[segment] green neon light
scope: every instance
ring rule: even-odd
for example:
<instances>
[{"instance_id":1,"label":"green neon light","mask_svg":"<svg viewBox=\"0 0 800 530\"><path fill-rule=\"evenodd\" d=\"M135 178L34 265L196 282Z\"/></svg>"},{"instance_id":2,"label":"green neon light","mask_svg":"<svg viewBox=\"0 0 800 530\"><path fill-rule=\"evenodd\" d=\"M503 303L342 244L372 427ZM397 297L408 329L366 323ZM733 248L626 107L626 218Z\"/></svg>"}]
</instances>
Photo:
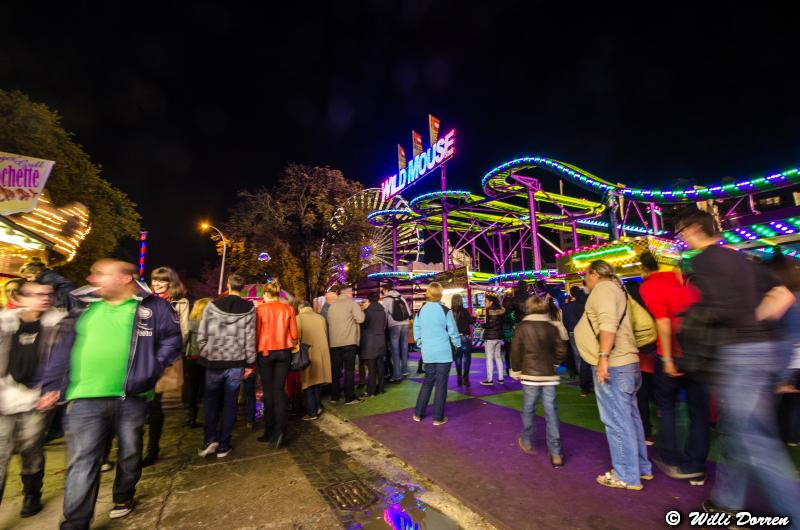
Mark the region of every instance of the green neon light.
<instances>
[{"instance_id":1,"label":"green neon light","mask_svg":"<svg viewBox=\"0 0 800 530\"><path fill-rule=\"evenodd\" d=\"M575 256L571 259L574 261L581 261L601 256L612 254L617 254L625 252L628 253L633 253L633 248L627 245L623 246L601 250Z\"/></svg>"}]
</instances>

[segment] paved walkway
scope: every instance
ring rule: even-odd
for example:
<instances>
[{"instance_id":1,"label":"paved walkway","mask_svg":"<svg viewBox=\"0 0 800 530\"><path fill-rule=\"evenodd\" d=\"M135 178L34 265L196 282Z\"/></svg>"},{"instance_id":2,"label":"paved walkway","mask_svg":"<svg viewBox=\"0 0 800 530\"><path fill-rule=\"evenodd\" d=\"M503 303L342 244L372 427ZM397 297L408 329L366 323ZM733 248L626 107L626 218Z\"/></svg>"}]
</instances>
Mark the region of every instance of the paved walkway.
<instances>
[{"instance_id":1,"label":"paved walkway","mask_svg":"<svg viewBox=\"0 0 800 530\"><path fill-rule=\"evenodd\" d=\"M704 487L694 487L683 481L672 480L655 470L656 477L639 492L608 489L596 484L595 477L612 468L606 440L593 396L583 398L574 384L560 384L558 392L561 433L566 465L558 470L550 465L544 439L545 433L544 418L537 418L537 455L522 454L515 442L521 428L522 391L520 383L507 378L503 386L483 387L478 383L485 378L485 357L476 353L471 370L472 387L458 387L454 369L451 373L446 411L450 421L444 426L434 428L430 414L422 423L414 423L411 418L420 383L416 374L400 385L388 385L387 393L353 407L337 406L336 413L346 417L434 482L499 527L511 529L544 528L627 528L634 529L664 527L665 512L674 509L686 514L699 508L702 501L708 498L713 481L714 463L709 464L709 479ZM800 463L800 452L794 450L795 461ZM715 441L711 456L717 454Z\"/></svg>"},{"instance_id":2,"label":"paved walkway","mask_svg":"<svg viewBox=\"0 0 800 530\"><path fill-rule=\"evenodd\" d=\"M238 426L234 439L234 451L224 459L197 457L196 452L202 441L202 429L189 429L182 425L183 413L179 409L167 410L167 422L162 443L162 458L156 466L145 469L137 490L137 507L130 516L112 522L107 516L112 506L111 493L114 471L103 474L93 528L158 529L222 528L318 529L343 527L336 513L317 490L289 449L275 451L256 441L258 433L245 430L243 422ZM62 440L48 445L44 494L45 510L38 515L27 519L18 516L22 501L18 457L12 460L5 498L0 509L0 529L56 529L61 516L65 469L65 444Z\"/></svg>"}]
</instances>

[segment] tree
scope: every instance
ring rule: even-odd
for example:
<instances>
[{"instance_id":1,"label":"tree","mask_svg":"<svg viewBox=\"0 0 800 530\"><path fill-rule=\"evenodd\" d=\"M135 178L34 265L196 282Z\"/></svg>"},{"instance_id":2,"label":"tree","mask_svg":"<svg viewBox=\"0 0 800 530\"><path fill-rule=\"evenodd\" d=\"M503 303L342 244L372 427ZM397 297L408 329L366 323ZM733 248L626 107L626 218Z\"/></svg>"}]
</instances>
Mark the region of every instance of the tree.
<instances>
[{"instance_id":1,"label":"tree","mask_svg":"<svg viewBox=\"0 0 800 530\"><path fill-rule=\"evenodd\" d=\"M0 151L56 161L46 187L57 207L73 202L80 202L87 206L90 212L91 231L82 244L75 259L62 268L62 272L76 281L82 281L93 262L101 258L113 255L121 239L128 237L134 238L138 237L140 216L126 194L113 186L100 175L100 168L92 162L82 146L74 141L73 134L64 130L60 124L60 116L44 104L32 102L26 95L18 91L5 91L0 89Z\"/></svg>"},{"instance_id":2,"label":"tree","mask_svg":"<svg viewBox=\"0 0 800 530\"><path fill-rule=\"evenodd\" d=\"M340 230L331 231L331 219L350 196L362 189L361 184L345 178L341 171L330 168L291 164L285 168L273 189L241 193L239 201L225 226L225 232L231 240L230 255L232 268L251 275L267 273L280 278L282 286L299 296L310 298L320 294L339 264L338 260L344 255L353 262L345 264L353 270L361 269L353 249L360 249L369 226L364 216L348 211L343 212L345 223ZM258 254L266 251L271 257L269 262L258 261Z\"/></svg>"}]
</instances>

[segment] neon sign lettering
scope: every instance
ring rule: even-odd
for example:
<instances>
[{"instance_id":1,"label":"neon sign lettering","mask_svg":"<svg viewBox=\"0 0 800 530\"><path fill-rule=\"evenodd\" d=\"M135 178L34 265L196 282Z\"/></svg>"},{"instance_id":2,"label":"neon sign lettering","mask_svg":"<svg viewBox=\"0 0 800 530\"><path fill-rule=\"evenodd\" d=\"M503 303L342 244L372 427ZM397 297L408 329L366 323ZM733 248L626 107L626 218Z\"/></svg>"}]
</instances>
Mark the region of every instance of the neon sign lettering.
<instances>
[{"instance_id":1,"label":"neon sign lettering","mask_svg":"<svg viewBox=\"0 0 800 530\"><path fill-rule=\"evenodd\" d=\"M411 160L405 169L401 169L398 174L384 180L381 186L382 194L384 200L388 199L414 184L418 180L440 166L455 155L455 130L452 130L434 144Z\"/></svg>"}]
</instances>

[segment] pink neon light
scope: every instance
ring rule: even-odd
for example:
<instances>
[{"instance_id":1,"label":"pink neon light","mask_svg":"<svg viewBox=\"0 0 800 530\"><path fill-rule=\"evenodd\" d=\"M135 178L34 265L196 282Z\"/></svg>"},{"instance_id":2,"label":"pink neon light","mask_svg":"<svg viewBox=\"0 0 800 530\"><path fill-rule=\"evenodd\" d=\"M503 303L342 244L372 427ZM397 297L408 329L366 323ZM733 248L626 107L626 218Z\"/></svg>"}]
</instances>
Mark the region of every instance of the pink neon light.
<instances>
[{"instance_id":1,"label":"pink neon light","mask_svg":"<svg viewBox=\"0 0 800 530\"><path fill-rule=\"evenodd\" d=\"M381 185L382 195L384 200L388 199L414 184L453 157L455 153L455 128L438 139L436 143L409 161L406 169L401 169L399 173L385 179Z\"/></svg>"}]
</instances>

